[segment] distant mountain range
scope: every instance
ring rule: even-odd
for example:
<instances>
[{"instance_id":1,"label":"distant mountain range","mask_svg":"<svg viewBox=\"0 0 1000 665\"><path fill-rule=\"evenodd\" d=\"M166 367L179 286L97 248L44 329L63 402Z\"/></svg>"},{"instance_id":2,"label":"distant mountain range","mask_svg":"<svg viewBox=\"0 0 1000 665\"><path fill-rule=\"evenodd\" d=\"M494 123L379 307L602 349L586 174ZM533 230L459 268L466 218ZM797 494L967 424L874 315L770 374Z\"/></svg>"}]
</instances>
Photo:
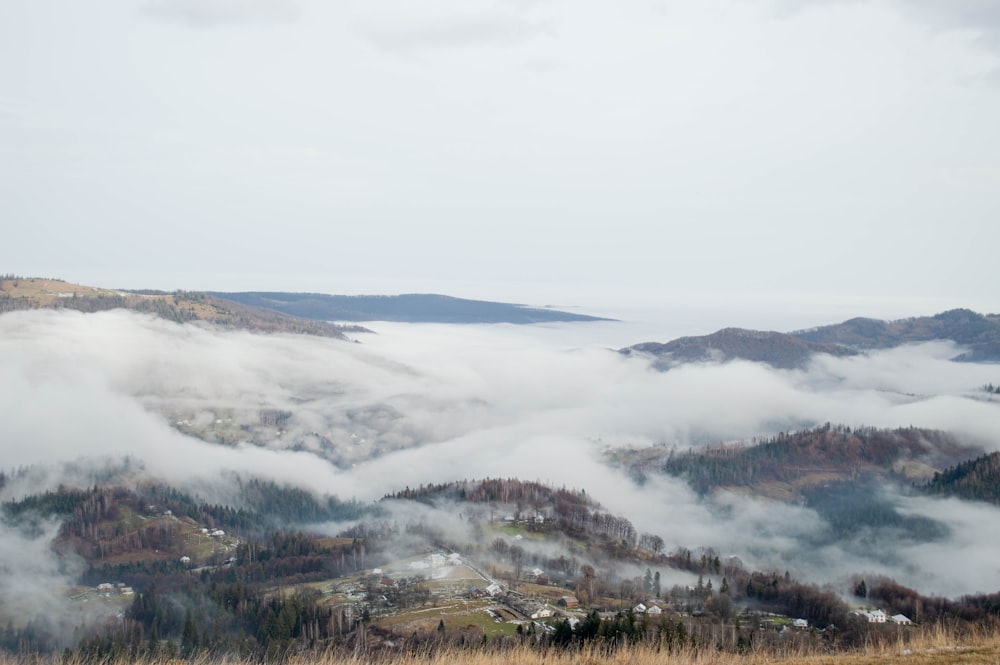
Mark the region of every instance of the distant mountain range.
<instances>
[{"instance_id":1,"label":"distant mountain range","mask_svg":"<svg viewBox=\"0 0 1000 665\"><path fill-rule=\"evenodd\" d=\"M758 331L735 328L726 328L710 335L679 338L666 343L647 342L635 345L622 350L625 354L640 353L655 357L658 368L665 369L678 364L713 361L723 362L735 359L766 363L778 368L789 369L804 366L815 353L826 353L837 356L854 355L859 352L844 345L804 341L792 335L773 331Z\"/></svg>"},{"instance_id":2,"label":"distant mountain range","mask_svg":"<svg viewBox=\"0 0 1000 665\"><path fill-rule=\"evenodd\" d=\"M266 333L298 333L346 339L345 332L362 332L364 328L343 326L291 316L275 311L252 307L221 299L201 292L107 289L70 283L62 280L5 275L0 278L0 314L12 311L38 309L70 309L86 313L90 313L115 309L126 309L151 314L176 323L205 322L224 328L247 330Z\"/></svg>"},{"instance_id":3,"label":"distant mountain range","mask_svg":"<svg viewBox=\"0 0 1000 665\"><path fill-rule=\"evenodd\" d=\"M967 352L957 356L954 360L974 362L1000 362L1000 314L983 315L967 309L954 309L931 316L888 321L864 318L854 318L839 324L790 333L795 337L808 342L844 345L856 349L882 349L895 347L903 344L936 340L950 340L968 348Z\"/></svg>"},{"instance_id":4,"label":"distant mountain range","mask_svg":"<svg viewBox=\"0 0 1000 665\"><path fill-rule=\"evenodd\" d=\"M465 299L431 294L347 296L309 293L255 292L240 293L109 289L70 283L63 280L2 275L0 279L0 312L33 309L72 309L86 313L121 308L148 313L176 322L204 321L226 328L235 328L263 332L291 332L343 338L345 332L367 332L362 327L338 325L332 322L383 321L449 323L502 323L525 324L553 322L580 322L610 320L546 308L534 308L516 304Z\"/></svg>"},{"instance_id":5,"label":"distant mountain range","mask_svg":"<svg viewBox=\"0 0 1000 665\"><path fill-rule=\"evenodd\" d=\"M652 357L660 370L691 362L722 362L739 359L766 363L778 368L787 369L803 367L817 352L838 356L851 356L867 350L891 348L905 344L938 340L950 340L965 347L967 351L952 360L970 362L1000 362L1000 314L983 315L966 309L955 309L932 316L890 321L862 318L854 318L839 324L788 333L727 328L705 336L682 337L666 343L644 342L620 350L624 354L644 354Z\"/></svg>"},{"instance_id":6,"label":"distant mountain range","mask_svg":"<svg viewBox=\"0 0 1000 665\"><path fill-rule=\"evenodd\" d=\"M237 293L209 292L211 296L250 306L308 319L327 321L387 321L425 323L503 323L526 324L552 322L579 322L609 320L597 317L543 308L534 308L516 304L465 299L436 294L360 295L356 296L277 292L241 292Z\"/></svg>"}]
</instances>

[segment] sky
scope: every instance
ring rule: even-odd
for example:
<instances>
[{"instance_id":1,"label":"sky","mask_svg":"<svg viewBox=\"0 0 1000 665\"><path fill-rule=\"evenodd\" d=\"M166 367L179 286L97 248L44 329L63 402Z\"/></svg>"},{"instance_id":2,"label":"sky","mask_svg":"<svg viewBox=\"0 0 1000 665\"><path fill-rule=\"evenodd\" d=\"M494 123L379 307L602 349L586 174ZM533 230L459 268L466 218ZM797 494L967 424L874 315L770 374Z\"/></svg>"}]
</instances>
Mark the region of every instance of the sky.
<instances>
[{"instance_id":1,"label":"sky","mask_svg":"<svg viewBox=\"0 0 1000 665\"><path fill-rule=\"evenodd\" d=\"M834 303L862 314L927 314L957 305L996 312L995 252L1000 236L1000 5L990 0L731 0L598 2L594 0L323 1L315 0L6 0L0 9L0 271L122 288L313 291L331 293L435 292L518 302L596 307L625 302Z\"/></svg>"}]
</instances>

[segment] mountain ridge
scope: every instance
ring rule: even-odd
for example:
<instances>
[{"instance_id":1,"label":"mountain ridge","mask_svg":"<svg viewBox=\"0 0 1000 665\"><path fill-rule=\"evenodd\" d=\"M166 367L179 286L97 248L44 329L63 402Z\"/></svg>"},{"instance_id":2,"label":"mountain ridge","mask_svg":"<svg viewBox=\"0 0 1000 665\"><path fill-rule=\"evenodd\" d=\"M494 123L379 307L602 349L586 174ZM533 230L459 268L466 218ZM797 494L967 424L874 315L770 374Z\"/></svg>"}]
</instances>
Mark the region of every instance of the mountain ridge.
<instances>
[{"instance_id":1,"label":"mountain ridge","mask_svg":"<svg viewBox=\"0 0 1000 665\"><path fill-rule=\"evenodd\" d=\"M840 323L785 333L734 328L725 328L707 335L683 337L664 343L644 342L618 350L625 355L642 354L652 357L654 366L662 371L681 364L696 362L725 362L738 359L766 363L780 369L796 369L804 367L815 354L822 353L838 357L857 355L866 351L892 348L906 344L948 339L968 349L951 359L960 362L1000 362L1000 315L992 314L985 315L959 308L933 315L890 321L858 317Z\"/></svg>"},{"instance_id":2,"label":"mountain ridge","mask_svg":"<svg viewBox=\"0 0 1000 665\"><path fill-rule=\"evenodd\" d=\"M567 322L606 321L610 319L518 304L460 298L438 294L416 293L392 295L337 295L314 293L269 292L251 291L247 292L208 292L212 296L246 305L258 307L313 320L358 322L378 320L417 323L506 323L525 324L549 322Z\"/></svg>"},{"instance_id":3,"label":"mountain ridge","mask_svg":"<svg viewBox=\"0 0 1000 665\"><path fill-rule=\"evenodd\" d=\"M367 332L364 328L340 326L329 322L311 320L222 300L202 292L108 289L71 283L62 280L5 275L0 278L0 314L7 312L38 309L69 309L87 313L119 309L126 309L153 315L177 323L203 322L226 328L262 333L285 333L306 334L347 340L346 332Z\"/></svg>"}]
</instances>

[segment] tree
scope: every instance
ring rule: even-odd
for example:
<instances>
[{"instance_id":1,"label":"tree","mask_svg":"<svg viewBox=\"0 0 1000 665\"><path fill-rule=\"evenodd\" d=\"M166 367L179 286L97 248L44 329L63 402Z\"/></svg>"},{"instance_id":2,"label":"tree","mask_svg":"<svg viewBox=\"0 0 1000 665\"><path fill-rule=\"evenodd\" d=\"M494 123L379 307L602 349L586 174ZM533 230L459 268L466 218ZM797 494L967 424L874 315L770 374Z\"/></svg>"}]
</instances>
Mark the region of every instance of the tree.
<instances>
[{"instance_id":1,"label":"tree","mask_svg":"<svg viewBox=\"0 0 1000 665\"><path fill-rule=\"evenodd\" d=\"M857 597L863 598L867 598L868 592L866 583L863 578L859 583L855 586L854 593Z\"/></svg>"},{"instance_id":2,"label":"tree","mask_svg":"<svg viewBox=\"0 0 1000 665\"><path fill-rule=\"evenodd\" d=\"M183 651L186 655L190 655L198 646L198 630L190 613L188 613L183 626L181 643Z\"/></svg>"},{"instance_id":3,"label":"tree","mask_svg":"<svg viewBox=\"0 0 1000 665\"><path fill-rule=\"evenodd\" d=\"M526 556L525 550L518 545L510 546L509 553L510 560L514 567L513 584L516 585L520 579Z\"/></svg>"}]
</instances>

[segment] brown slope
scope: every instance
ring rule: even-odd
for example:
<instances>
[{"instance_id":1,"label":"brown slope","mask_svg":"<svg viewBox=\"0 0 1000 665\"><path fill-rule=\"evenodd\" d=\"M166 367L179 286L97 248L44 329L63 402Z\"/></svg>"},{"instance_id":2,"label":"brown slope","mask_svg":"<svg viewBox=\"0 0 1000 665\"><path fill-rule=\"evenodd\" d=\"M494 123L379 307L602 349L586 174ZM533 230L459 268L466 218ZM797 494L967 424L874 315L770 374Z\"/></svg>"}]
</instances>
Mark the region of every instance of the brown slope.
<instances>
[{"instance_id":1,"label":"brown slope","mask_svg":"<svg viewBox=\"0 0 1000 665\"><path fill-rule=\"evenodd\" d=\"M225 328L267 333L299 333L345 339L345 331L362 331L356 327L348 328L321 321L313 321L263 309L242 305L197 292L178 291L171 293L156 291L131 291L108 289L76 284L56 279L28 278L5 275L0 280L0 313L20 310L41 309L70 309L89 313L121 308L150 314L179 323L202 321Z\"/></svg>"}]
</instances>

